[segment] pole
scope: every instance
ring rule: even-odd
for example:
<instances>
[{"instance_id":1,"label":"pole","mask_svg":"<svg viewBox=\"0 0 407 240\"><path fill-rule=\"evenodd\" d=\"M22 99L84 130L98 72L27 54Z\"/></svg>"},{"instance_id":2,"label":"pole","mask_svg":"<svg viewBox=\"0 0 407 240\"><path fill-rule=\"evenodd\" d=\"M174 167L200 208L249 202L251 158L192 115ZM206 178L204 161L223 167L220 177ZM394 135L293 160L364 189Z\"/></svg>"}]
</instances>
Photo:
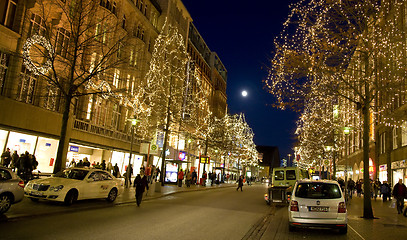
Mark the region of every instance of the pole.
<instances>
[{"instance_id":1,"label":"pole","mask_svg":"<svg viewBox=\"0 0 407 240\"><path fill-rule=\"evenodd\" d=\"M132 150L134 135L134 125L132 125L131 137L130 154L129 159L129 163L127 167L127 171L126 178L127 179L126 184L126 188L129 188L130 176L130 169L132 154Z\"/></svg>"},{"instance_id":2,"label":"pole","mask_svg":"<svg viewBox=\"0 0 407 240\"><path fill-rule=\"evenodd\" d=\"M345 171L344 169L345 177L345 198L347 201L348 197L348 193L347 189L348 183L348 175L347 171L348 167L348 159L349 161L348 152L348 134L346 134L345 137L345 142L346 140L345 147L346 158L345 167ZM365 196L370 196L367 194L365 194Z\"/></svg>"}]
</instances>

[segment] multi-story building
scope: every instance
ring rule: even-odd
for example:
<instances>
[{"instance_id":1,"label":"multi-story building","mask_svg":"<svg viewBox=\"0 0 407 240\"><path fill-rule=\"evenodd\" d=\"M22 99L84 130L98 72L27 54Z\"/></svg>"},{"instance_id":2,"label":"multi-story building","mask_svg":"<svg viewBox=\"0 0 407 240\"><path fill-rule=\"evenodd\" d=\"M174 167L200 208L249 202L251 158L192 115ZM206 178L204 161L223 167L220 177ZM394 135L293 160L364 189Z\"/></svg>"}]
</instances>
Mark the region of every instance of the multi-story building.
<instances>
[{"instance_id":1,"label":"multi-story building","mask_svg":"<svg viewBox=\"0 0 407 240\"><path fill-rule=\"evenodd\" d=\"M159 151L145 151L142 139L137 138L131 147L131 125L128 120L134 116L133 108L125 100L135 94L135 90L145 81L155 42L166 22L176 26L188 45L192 19L181 0L103 0L98 3L97 12L106 11L111 13L120 26L112 33L116 36L123 33L129 36L128 45L120 47L116 57L125 59L122 64L110 70L106 81L112 89L119 89L122 93L114 98L96 94L78 96L73 100L66 134L68 139L63 156L67 166L73 160L77 161L86 157L91 163L104 161L119 165L122 174L129 161L130 148L136 153L132 158L133 169L138 169L147 159L147 155L153 155L154 165L159 159ZM50 19L45 19L40 15L37 1L26 0L22 1L6 0L0 7L0 112L0 148L4 151L7 147L20 153L27 151L35 155L39 163L38 168L41 172L53 172L60 134L62 116L65 101L61 92L51 86L43 77L34 74L26 67L21 56L24 46L28 39L34 35L43 33L50 25L56 34L51 38L56 40L55 46L61 46L68 43L72 35L65 21L56 9ZM211 101L211 107L220 117L226 110L226 70L217 56L207 48L209 54L201 65L195 67L203 73ZM107 25L102 21L89 31L109 42ZM89 55L89 59L83 59L84 63L92 66L101 53L96 51ZM54 49L58 58L65 58L66 52ZM69 6L71 0L59 0L58 3Z\"/></svg>"}]
</instances>

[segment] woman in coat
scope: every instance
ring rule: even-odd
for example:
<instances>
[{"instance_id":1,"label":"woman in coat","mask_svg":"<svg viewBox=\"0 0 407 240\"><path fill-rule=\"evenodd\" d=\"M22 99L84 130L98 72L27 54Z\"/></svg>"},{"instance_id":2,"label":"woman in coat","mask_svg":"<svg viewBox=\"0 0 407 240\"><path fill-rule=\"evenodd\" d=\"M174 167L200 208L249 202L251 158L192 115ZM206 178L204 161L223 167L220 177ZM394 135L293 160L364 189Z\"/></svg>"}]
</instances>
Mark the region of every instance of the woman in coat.
<instances>
[{"instance_id":1,"label":"woman in coat","mask_svg":"<svg viewBox=\"0 0 407 240\"><path fill-rule=\"evenodd\" d=\"M137 203L137 206L140 206L142 200L142 196L146 188L149 189L148 184L147 178L144 174L144 169L140 169L140 174L138 174L134 181L134 182L136 189L136 193L135 195Z\"/></svg>"}]
</instances>

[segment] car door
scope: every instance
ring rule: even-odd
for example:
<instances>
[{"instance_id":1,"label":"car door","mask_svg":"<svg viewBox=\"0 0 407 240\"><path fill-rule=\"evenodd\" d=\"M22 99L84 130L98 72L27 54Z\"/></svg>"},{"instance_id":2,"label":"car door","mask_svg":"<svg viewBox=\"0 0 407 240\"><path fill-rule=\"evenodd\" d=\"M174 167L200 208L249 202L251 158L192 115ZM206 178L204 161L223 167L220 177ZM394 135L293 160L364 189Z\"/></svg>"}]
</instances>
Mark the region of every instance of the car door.
<instances>
[{"instance_id":1,"label":"car door","mask_svg":"<svg viewBox=\"0 0 407 240\"><path fill-rule=\"evenodd\" d=\"M101 171L94 171L89 175L87 179L86 186L84 189L84 193L83 194L84 198L90 199L95 198L99 198L101 197L101 193L100 188L102 187L103 181L103 177L100 172Z\"/></svg>"},{"instance_id":2,"label":"car door","mask_svg":"<svg viewBox=\"0 0 407 240\"><path fill-rule=\"evenodd\" d=\"M99 195L101 199L102 198L107 197L109 192L113 186L114 184L113 178L107 173L105 172L100 171L99 173L101 177L101 183L99 191Z\"/></svg>"}]
</instances>

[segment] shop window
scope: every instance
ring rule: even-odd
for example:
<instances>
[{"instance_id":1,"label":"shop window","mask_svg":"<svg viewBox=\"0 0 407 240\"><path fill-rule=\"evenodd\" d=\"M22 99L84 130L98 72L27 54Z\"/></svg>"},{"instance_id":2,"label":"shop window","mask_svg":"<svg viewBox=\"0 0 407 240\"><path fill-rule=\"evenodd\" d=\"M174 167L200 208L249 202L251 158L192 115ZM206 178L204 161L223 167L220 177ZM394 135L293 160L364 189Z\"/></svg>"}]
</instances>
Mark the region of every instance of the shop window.
<instances>
[{"instance_id":1,"label":"shop window","mask_svg":"<svg viewBox=\"0 0 407 240\"><path fill-rule=\"evenodd\" d=\"M15 17L17 6L18 0L4 0L0 2L0 23L8 28L12 29L13 28L13 24Z\"/></svg>"},{"instance_id":2,"label":"shop window","mask_svg":"<svg viewBox=\"0 0 407 240\"><path fill-rule=\"evenodd\" d=\"M3 89L5 88L5 80L8 66L9 56L9 55L2 52L0 52L0 95L2 95L4 91Z\"/></svg>"}]
</instances>

